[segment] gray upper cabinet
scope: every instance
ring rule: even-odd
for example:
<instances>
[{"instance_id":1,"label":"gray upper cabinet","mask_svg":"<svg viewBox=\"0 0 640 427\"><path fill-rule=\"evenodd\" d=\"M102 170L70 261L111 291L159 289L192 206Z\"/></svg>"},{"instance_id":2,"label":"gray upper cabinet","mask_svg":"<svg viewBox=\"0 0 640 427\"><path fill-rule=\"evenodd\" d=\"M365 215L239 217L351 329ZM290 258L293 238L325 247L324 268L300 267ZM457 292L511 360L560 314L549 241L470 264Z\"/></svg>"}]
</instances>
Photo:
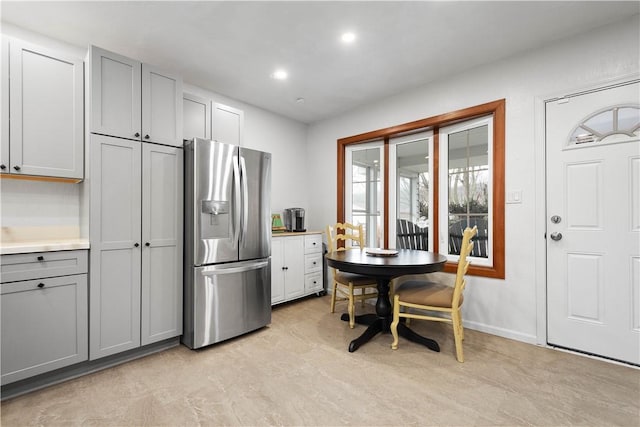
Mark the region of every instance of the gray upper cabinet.
<instances>
[{"instance_id":1,"label":"gray upper cabinet","mask_svg":"<svg viewBox=\"0 0 640 427\"><path fill-rule=\"evenodd\" d=\"M93 360L182 334L183 217L183 152L181 148L158 145L100 135L91 135L90 237L91 245L90 273L90 359Z\"/></svg>"},{"instance_id":2,"label":"gray upper cabinet","mask_svg":"<svg viewBox=\"0 0 640 427\"><path fill-rule=\"evenodd\" d=\"M182 98L183 90L181 77L167 72L146 64L142 64L142 129L143 141L182 147L182 117L183 113L182 109L183 103Z\"/></svg>"},{"instance_id":3,"label":"gray upper cabinet","mask_svg":"<svg viewBox=\"0 0 640 427\"><path fill-rule=\"evenodd\" d=\"M20 40L11 38L8 42L10 78L7 91L6 54L3 50L3 110L6 110L6 98L8 93L8 118L3 111L3 122L1 163L5 168L1 171L15 174L78 179L82 179L84 171L83 164L84 125L83 88L84 71L82 60L45 48L26 43ZM9 119L9 131L7 135L6 123ZM3 44L5 52L8 46L6 40Z\"/></svg>"},{"instance_id":4,"label":"gray upper cabinet","mask_svg":"<svg viewBox=\"0 0 640 427\"><path fill-rule=\"evenodd\" d=\"M141 337L142 345L182 335L183 226L183 149L152 144L143 144L142 163L142 243L142 302Z\"/></svg>"},{"instance_id":5,"label":"gray upper cabinet","mask_svg":"<svg viewBox=\"0 0 640 427\"><path fill-rule=\"evenodd\" d=\"M191 139L196 138L211 139L211 113L210 108L211 104L211 100L186 93L183 94L183 139Z\"/></svg>"},{"instance_id":6,"label":"gray upper cabinet","mask_svg":"<svg viewBox=\"0 0 640 427\"><path fill-rule=\"evenodd\" d=\"M215 102L212 105L212 139L220 142L237 145L242 145L243 139L244 115L244 111Z\"/></svg>"},{"instance_id":7,"label":"gray upper cabinet","mask_svg":"<svg viewBox=\"0 0 640 427\"><path fill-rule=\"evenodd\" d=\"M89 302L90 324L90 360L96 359L140 346L141 239L141 143L129 140L96 135L91 135L90 222L90 298Z\"/></svg>"},{"instance_id":8,"label":"gray upper cabinet","mask_svg":"<svg viewBox=\"0 0 640 427\"><path fill-rule=\"evenodd\" d=\"M174 146L182 146L182 77L98 47L90 46L90 73L91 77L90 96L90 132L94 133Z\"/></svg>"},{"instance_id":9,"label":"gray upper cabinet","mask_svg":"<svg viewBox=\"0 0 640 427\"><path fill-rule=\"evenodd\" d=\"M9 172L9 95L9 45L8 38L2 37L0 40L0 94L1 92L0 100L1 104L0 109L0 173Z\"/></svg>"},{"instance_id":10,"label":"gray upper cabinet","mask_svg":"<svg viewBox=\"0 0 640 427\"><path fill-rule=\"evenodd\" d=\"M141 135L141 62L92 46L90 46L90 69L91 81L90 94L91 98L90 119L90 132L130 139L140 139Z\"/></svg>"}]
</instances>

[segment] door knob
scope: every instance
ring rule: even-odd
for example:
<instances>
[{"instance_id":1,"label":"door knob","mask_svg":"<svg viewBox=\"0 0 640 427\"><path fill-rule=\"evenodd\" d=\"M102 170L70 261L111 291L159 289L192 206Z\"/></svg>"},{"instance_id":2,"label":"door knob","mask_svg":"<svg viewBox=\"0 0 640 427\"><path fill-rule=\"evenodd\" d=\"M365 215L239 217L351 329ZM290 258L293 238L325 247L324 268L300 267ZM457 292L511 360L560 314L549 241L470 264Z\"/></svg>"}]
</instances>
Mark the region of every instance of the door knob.
<instances>
[{"instance_id":1,"label":"door knob","mask_svg":"<svg viewBox=\"0 0 640 427\"><path fill-rule=\"evenodd\" d=\"M550 238L555 241L558 241L562 239L562 234L558 232L553 232L555 233L551 233Z\"/></svg>"},{"instance_id":2,"label":"door knob","mask_svg":"<svg viewBox=\"0 0 640 427\"><path fill-rule=\"evenodd\" d=\"M147 134L143 137L146 139L150 139L150 135Z\"/></svg>"},{"instance_id":3,"label":"door knob","mask_svg":"<svg viewBox=\"0 0 640 427\"><path fill-rule=\"evenodd\" d=\"M140 137L140 133L136 132L134 135L136 138L139 137Z\"/></svg>"},{"instance_id":4,"label":"door knob","mask_svg":"<svg viewBox=\"0 0 640 427\"><path fill-rule=\"evenodd\" d=\"M136 248L140 246L139 243L135 243L134 246L135 248L136 246Z\"/></svg>"}]
</instances>

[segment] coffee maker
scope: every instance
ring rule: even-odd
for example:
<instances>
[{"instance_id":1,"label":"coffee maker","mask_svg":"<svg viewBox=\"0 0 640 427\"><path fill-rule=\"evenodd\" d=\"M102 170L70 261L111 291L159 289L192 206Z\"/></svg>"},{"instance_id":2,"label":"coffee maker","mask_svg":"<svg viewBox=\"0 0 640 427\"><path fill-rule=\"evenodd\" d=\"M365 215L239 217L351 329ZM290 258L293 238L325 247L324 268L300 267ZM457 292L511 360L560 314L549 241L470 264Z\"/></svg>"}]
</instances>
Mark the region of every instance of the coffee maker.
<instances>
[{"instance_id":1,"label":"coffee maker","mask_svg":"<svg viewBox=\"0 0 640 427\"><path fill-rule=\"evenodd\" d=\"M305 214L305 210L302 208L288 208L284 210L284 224L288 232L302 232L306 231L304 224Z\"/></svg>"}]
</instances>

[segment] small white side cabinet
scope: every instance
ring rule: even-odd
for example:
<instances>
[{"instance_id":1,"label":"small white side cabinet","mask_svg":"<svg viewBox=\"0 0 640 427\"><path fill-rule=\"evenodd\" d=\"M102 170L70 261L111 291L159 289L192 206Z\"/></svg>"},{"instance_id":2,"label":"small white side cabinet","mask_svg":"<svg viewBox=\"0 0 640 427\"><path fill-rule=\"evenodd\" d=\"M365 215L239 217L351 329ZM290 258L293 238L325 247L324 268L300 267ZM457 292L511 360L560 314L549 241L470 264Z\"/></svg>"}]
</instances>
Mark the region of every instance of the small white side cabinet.
<instances>
[{"instance_id":1,"label":"small white side cabinet","mask_svg":"<svg viewBox=\"0 0 640 427\"><path fill-rule=\"evenodd\" d=\"M91 255L90 284L90 356L92 360L182 334L183 198L183 149L99 135L91 135L90 226Z\"/></svg>"},{"instance_id":2,"label":"small white side cabinet","mask_svg":"<svg viewBox=\"0 0 640 427\"><path fill-rule=\"evenodd\" d=\"M62 178L83 179L84 110L83 95L84 68L82 60L57 51L30 44L14 38L4 38L2 42L2 138L0 146L0 172L13 174Z\"/></svg>"},{"instance_id":3,"label":"small white side cabinet","mask_svg":"<svg viewBox=\"0 0 640 427\"><path fill-rule=\"evenodd\" d=\"M322 234L283 234L272 236L272 305L284 302L315 293L323 291Z\"/></svg>"},{"instance_id":4,"label":"small white side cabinet","mask_svg":"<svg viewBox=\"0 0 640 427\"><path fill-rule=\"evenodd\" d=\"M117 137L180 147L182 146L183 84L180 76L138 61L91 45L89 54L90 62L90 132Z\"/></svg>"},{"instance_id":5,"label":"small white side cabinet","mask_svg":"<svg viewBox=\"0 0 640 427\"><path fill-rule=\"evenodd\" d=\"M8 255L2 255L0 259L0 271L3 279L0 285L1 303L1 384L3 385L87 360L88 356L87 267L87 251L63 251Z\"/></svg>"}]
</instances>

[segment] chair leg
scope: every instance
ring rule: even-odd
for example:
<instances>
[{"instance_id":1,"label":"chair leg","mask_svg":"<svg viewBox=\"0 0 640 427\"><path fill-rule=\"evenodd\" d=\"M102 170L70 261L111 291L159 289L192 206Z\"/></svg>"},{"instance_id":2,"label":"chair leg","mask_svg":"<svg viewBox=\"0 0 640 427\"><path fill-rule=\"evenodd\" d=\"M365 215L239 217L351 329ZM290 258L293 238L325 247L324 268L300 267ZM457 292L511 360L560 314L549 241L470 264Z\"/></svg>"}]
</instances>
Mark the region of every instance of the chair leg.
<instances>
[{"instance_id":1,"label":"chair leg","mask_svg":"<svg viewBox=\"0 0 640 427\"><path fill-rule=\"evenodd\" d=\"M393 320L390 326L390 329L393 337L393 341L390 347L395 350L398 348L398 341L399 341L397 328L398 328L400 313L399 300L399 296L394 296L393 311Z\"/></svg>"},{"instance_id":2,"label":"chair leg","mask_svg":"<svg viewBox=\"0 0 640 427\"><path fill-rule=\"evenodd\" d=\"M351 283L349 286L348 311L349 317L349 325L353 330L355 323L355 313L354 291L353 286Z\"/></svg>"},{"instance_id":3,"label":"chair leg","mask_svg":"<svg viewBox=\"0 0 640 427\"><path fill-rule=\"evenodd\" d=\"M364 308L365 306L365 300L363 297L361 300L361 307ZM366 292L366 288L361 288L361 295L364 296Z\"/></svg>"},{"instance_id":4,"label":"chair leg","mask_svg":"<svg viewBox=\"0 0 640 427\"><path fill-rule=\"evenodd\" d=\"M452 321L454 333L454 337L456 350L456 357L459 363L463 363L464 361L462 342L463 336L462 324L461 319L461 315L459 310L454 309L452 312Z\"/></svg>"},{"instance_id":5,"label":"chair leg","mask_svg":"<svg viewBox=\"0 0 640 427\"><path fill-rule=\"evenodd\" d=\"M336 312L335 311L336 296L337 288L337 283L334 279L333 283L331 300L330 311L332 313Z\"/></svg>"}]
</instances>

